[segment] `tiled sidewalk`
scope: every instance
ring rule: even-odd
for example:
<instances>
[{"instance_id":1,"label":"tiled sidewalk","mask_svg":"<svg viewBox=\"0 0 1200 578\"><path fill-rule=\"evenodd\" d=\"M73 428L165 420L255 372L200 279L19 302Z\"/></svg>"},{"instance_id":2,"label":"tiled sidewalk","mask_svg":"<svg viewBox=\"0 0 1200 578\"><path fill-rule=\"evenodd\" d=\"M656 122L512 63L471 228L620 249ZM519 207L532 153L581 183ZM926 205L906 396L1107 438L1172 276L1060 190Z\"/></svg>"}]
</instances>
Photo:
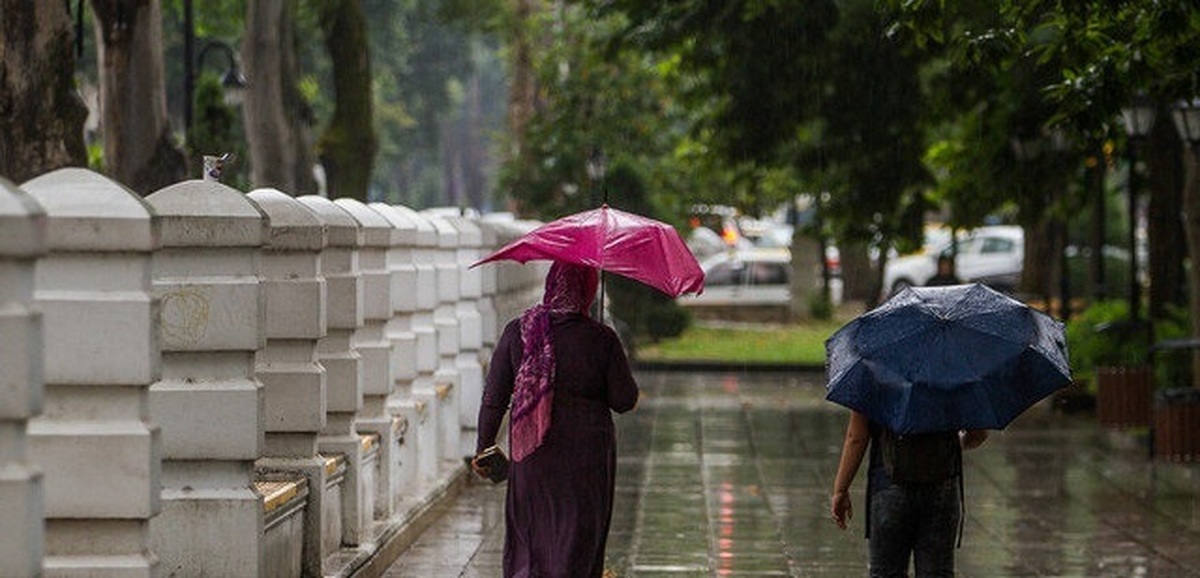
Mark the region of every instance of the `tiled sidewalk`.
<instances>
[{"instance_id":1,"label":"tiled sidewalk","mask_svg":"<svg viewBox=\"0 0 1200 578\"><path fill-rule=\"evenodd\" d=\"M767 576L866 576L866 542L862 538L862 472L854 487L856 516L849 531L838 531L827 518L827 496L839 454L846 413L823 401L820 375L663 373L640 374L644 395L639 409L618 419L620 441L617 498L607 555L611 574L618 577ZM1089 417L1061 416L1038 406L1003 432L996 432L982 449L967 454L966 492L968 516L962 548L957 555L959 577L1078 576L1200 577L1200 466L1154 463L1134 444L1115 443L1129 439L1100 430ZM503 540L503 487L475 481L389 570L388 577L498 577Z\"/></svg>"}]
</instances>

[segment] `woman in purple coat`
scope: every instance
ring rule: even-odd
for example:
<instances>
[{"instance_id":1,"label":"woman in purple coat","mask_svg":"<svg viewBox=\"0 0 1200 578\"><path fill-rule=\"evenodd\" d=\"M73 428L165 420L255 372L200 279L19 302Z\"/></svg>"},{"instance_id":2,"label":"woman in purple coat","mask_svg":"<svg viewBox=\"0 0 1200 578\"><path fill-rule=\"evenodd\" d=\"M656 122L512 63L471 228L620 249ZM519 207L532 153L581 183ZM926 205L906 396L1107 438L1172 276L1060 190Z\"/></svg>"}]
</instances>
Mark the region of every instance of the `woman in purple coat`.
<instances>
[{"instance_id":1,"label":"woman in purple coat","mask_svg":"<svg viewBox=\"0 0 1200 578\"><path fill-rule=\"evenodd\" d=\"M495 348L487 376L478 421L477 453L494 444L505 412L511 408L509 439L511 454L506 501L506 536L503 561L505 578L600 577L604 569L604 555L612 509L615 479L615 435L611 411L624 412L635 407L639 392L620 341L612 329L588 317L587 312L595 298L598 285L597 269L555 262L547 275L543 300L507 325ZM477 474L486 476L488 471L472 461Z\"/></svg>"}]
</instances>

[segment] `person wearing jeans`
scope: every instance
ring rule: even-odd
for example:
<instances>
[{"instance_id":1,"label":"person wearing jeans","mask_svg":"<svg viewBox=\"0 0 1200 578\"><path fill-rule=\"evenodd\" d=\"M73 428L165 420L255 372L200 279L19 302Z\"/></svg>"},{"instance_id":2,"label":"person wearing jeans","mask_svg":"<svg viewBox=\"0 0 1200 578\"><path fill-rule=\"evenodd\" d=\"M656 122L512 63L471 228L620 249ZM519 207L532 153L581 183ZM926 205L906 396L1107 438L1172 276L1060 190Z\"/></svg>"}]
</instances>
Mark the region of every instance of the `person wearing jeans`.
<instances>
[{"instance_id":1,"label":"person wearing jeans","mask_svg":"<svg viewBox=\"0 0 1200 578\"><path fill-rule=\"evenodd\" d=\"M954 575L954 549L962 518L961 475L932 483L912 484L893 484L884 467L878 440L882 426L873 423L861 413L852 411L844 440L843 449L830 500L830 517L840 529L846 529L853 514L849 488L869 448L871 455L868 467L867 510L867 536L869 540L870 574L872 578L906 577L911 557L917 578L945 577ZM982 444L988 435L984 429L959 432L962 449L972 449Z\"/></svg>"}]
</instances>

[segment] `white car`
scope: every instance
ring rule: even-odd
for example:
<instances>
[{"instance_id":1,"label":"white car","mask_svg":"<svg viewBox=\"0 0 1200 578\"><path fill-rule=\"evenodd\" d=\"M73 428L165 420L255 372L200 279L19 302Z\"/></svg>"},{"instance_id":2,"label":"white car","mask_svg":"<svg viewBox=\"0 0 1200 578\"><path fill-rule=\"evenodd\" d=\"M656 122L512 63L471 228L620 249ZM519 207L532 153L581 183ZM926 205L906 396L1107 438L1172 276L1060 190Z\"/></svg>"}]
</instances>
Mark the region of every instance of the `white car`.
<instances>
[{"instance_id":1,"label":"white car","mask_svg":"<svg viewBox=\"0 0 1200 578\"><path fill-rule=\"evenodd\" d=\"M1023 229L1018 226L986 226L975 229L959 238L954 272L963 282L981 282L1001 291L1010 292L1016 289L1023 267L1024 250ZM882 287L891 295L907 286L922 286L936 274L938 256L951 254L952 248L947 238L940 244L927 251L890 260L885 267Z\"/></svg>"},{"instance_id":2,"label":"white car","mask_svg":"<svg viewBox=\"0 0 1200 578\"><path fill-rule=\"evenodd\" d=\"M702 294L681 296L678 300L679 304L686 307L761 307L765 306L788 307L790 303L791 254L789 249L777 247L773 248L755 247L744 249L724 251L704 259L700 264L705 274L704 290ZM831 283L831 296L835 304L841 301L841 278L834 278Z\"/></svg>"},{"instance_id":3,"label":"white car","mask_svg":"<svg viewBox=\"0 0 1200 578\"><path fill-rule=\"evenodd\" d=\"M680 302L685 305L788 305L790 292L789 283L791 271L789 250L782 248L765 249L757 248L720 252L705 259L700 265L705 274L704 290L700 295L683 297Z\"/></svg>"}]
</instances>

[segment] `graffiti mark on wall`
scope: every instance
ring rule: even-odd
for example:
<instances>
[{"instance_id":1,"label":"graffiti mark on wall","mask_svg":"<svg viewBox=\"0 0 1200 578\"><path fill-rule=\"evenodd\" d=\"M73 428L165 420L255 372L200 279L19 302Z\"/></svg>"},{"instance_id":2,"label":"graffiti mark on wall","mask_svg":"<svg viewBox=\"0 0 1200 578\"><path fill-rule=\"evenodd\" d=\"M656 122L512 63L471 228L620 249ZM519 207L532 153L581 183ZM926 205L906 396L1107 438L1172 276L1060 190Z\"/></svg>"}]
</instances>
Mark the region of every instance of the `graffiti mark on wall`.
<instances>
[{"instance_id":1,"label":"graffiti mark on wall","mask_svg":"<svg viewBox=\"0 0 1200 578\"><path fill-rule=\"evenodd\" d=\"M161 296L161 327L162 335L165 340L179 344L196 344L204 337L210 315L209 303L207 297L195 291L183 289L171 292Z\"/></svg>"}]
</instances>

